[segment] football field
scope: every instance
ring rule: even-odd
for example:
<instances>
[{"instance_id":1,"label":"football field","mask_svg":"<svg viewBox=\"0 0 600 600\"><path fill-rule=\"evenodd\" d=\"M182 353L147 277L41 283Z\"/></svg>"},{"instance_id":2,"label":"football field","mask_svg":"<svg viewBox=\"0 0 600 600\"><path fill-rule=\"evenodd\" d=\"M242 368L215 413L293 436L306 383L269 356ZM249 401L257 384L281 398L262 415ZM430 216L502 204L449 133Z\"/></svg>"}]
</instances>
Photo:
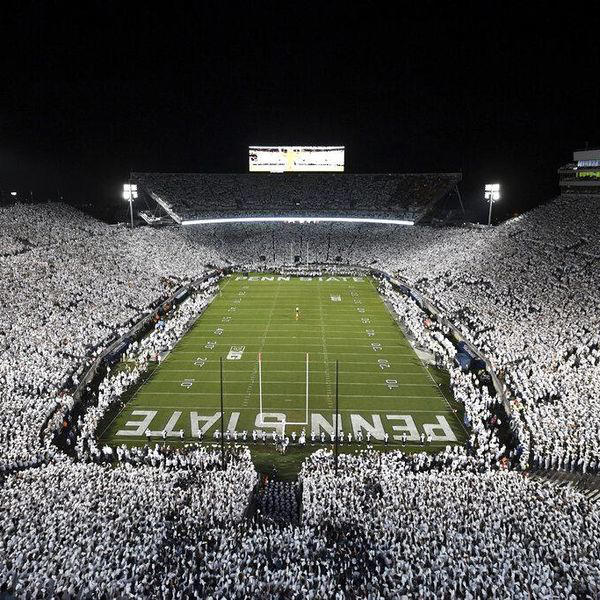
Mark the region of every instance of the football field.
<instances>
[{"instance_id":1,"label":"football field","mask_svg":"<svg viewBox=\"0 0 600 600\"><path fill-rule=\"evenodd\" d=\"M251 443L254 430L262 442L262 433L305 433L308 444L314 432L315 443L328 442L334 429L336 393L336 360L339 366L339 427L347 440L348 434L382 445L387 432L389 445L420 448L421 432L431 438L427 448L434 450L451 443L464 443L466 434L451 397L416 355L387 308L370 277L292 277L266 274L233 274L220 280L220 292L195 324L145 382L141 384L124 407L99 433L101 441L113 444L158 441L182 442L202 439L213 441L220 426L220 358L223 366L224 428L239 439L245 430L247 442Z\"/></svg>"}]
</instances>

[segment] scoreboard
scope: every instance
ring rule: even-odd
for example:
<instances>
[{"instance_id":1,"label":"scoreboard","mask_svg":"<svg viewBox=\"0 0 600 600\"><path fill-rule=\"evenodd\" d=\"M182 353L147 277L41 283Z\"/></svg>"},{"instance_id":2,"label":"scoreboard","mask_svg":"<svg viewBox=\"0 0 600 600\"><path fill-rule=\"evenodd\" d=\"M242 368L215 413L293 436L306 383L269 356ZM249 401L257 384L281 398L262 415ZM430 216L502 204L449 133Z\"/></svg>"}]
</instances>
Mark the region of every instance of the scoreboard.
<instances>
[{"instance_id":1,"label":"scoreboard","mask_svg":"<svg viewBox=\"0 0 600 600\"><path fill-rule=\"evenodd\" d=\"M249 146L249 172L268 172L273 173L296 172L344 172L345 146Z\"/></svg>"}]
</instances>

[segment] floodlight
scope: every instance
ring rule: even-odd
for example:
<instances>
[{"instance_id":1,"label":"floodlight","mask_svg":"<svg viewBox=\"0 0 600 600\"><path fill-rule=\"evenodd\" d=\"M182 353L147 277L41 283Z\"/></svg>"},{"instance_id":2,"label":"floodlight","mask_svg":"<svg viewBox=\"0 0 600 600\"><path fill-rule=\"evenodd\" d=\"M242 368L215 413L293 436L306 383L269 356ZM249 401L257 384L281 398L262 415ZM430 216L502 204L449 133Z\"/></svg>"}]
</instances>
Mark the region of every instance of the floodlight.
<instances>
[{"instance_id":1,"label":"floodlight","mask_svg":"<svg viewBox=\"0 0 600 600\"><path fill-rule=\"evenodd\" d=\"M10 194L12 196L17 196L17 192L15 191L11 191Z\"/></svg>"},{"instance_id":2,"label":"floodlight","mask_svg":"<svg viewBox=\"0 0 600 600\"><path fill-rule=\"evenodd\" d=\"M485 184L485 199L491 199L492 201L496 201L500 199L500 184Z\"/></svg>"},{"instance_id":3,"label":"floodlight","mask_svg":"<svg viewBox=\"0 0 600 600\"><path fill-rule=\"evenodd\" d=\"M122 196L124 200L128 201L130 206L131 223L131 227L133 230L133 200L138 199L137 184L125 183L123 186L123 191Z\"/></svg>"},{"instance_id":4,"label":"floodlight","mask_svg":"<svg viewBox=\"0 0 600 600\"><path fill-rule=\"evenodd\" d=\"M137 184L130 184L126 183L123 187L123 199L129 201L133 200L138 198L137 188Z\"/></svg>"},{"instance_id":5,"label":"floodlight","mask_svg":"<svg viewBox=\"0 0 600 600\"><path fill-rule=\"evenodd\" d=\"M489 201L489 208L488 225L491 225L491 221L492 209L493 202L500 200L501 196L500 187L500 183L494 183L492 184L486 184L484 190L484 198Z\"/></svg>"}]
</instances>

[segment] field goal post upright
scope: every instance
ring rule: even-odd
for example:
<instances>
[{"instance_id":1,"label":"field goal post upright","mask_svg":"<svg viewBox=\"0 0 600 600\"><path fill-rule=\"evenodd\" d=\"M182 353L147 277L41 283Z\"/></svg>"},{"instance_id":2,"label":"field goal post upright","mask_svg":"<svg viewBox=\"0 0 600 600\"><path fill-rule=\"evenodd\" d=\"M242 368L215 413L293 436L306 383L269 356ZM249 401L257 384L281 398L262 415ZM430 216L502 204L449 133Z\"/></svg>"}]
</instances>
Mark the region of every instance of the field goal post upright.
<instances>
[{"instance_id":1,"label":"field goal post upright","mask_svg":"<svg viewBox=\"0 0 600 600\"><path fill-rule=\"evenodd\" d=\"M298 421L296 422L285 420L284 427L288 425L301 426L308 426L309 422L309 353L305 353L305 402L304 413L305 417L304 421ZM258 369L259 391L259 412L260 418L258 422L259 425L265 425L263 418L263 402L262 379L262 352L258 352Z\"/></svg>"}]
</instances>

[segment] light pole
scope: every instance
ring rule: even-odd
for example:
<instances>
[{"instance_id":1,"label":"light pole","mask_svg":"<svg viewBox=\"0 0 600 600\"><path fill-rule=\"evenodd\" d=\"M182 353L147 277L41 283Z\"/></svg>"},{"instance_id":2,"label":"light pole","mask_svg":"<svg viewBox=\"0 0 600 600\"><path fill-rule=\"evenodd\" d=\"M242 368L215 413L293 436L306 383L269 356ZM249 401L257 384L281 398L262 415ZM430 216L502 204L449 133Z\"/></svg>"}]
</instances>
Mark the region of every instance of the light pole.
<instances>
[{"instance_id":1,"label":"light pole","mask_svg":"<svg viewBox=\"0 0 600 600\"><path fill-rule=\"evenodd\" d=\"M336 368L335 391L335 429L334 452L334 469L337 482L338 466L338 434L339 412L339 362L340 361L336 360Z\"/></svg>"},{"instance_id":2,"label":"light pole","mask_svg":"<svg viewBox=\"0 0 600 600\"><path fill-rule=\"evenodd\" d=\"M485 193L484 195L485 199L489 201L489 205L488 226L492 225L491 224L492 210L493 202L498 201L501 196L499 183L493 184L485 184Z\"/></svg>"},{"instance_id":3,"label":"light pole","mask_svg":"<svg viewBox=\"0 0 600 600\"><path fill-rule=\"evenodd\" d=\"M222 470L225 470L225 461L224 438L224 427L223 388L223 358L224 357L220 356L220 407L221 411L220 424L221 434L220 438L221 446L221 462Z\"/></svg>"},{"instance_id":4,"label":"light pole","mask_svg":"<svg viewBox=\"0 0 600 600\"><path fill-rule=\"evenodd\" d=\"M130 206L131 228L132 230L134 226L133 223L133 200L138 198L137 184L131 184L131 180L129 183L124 184L123 189L123 199L128 201Z\"/></svg>"}]
</instances>

